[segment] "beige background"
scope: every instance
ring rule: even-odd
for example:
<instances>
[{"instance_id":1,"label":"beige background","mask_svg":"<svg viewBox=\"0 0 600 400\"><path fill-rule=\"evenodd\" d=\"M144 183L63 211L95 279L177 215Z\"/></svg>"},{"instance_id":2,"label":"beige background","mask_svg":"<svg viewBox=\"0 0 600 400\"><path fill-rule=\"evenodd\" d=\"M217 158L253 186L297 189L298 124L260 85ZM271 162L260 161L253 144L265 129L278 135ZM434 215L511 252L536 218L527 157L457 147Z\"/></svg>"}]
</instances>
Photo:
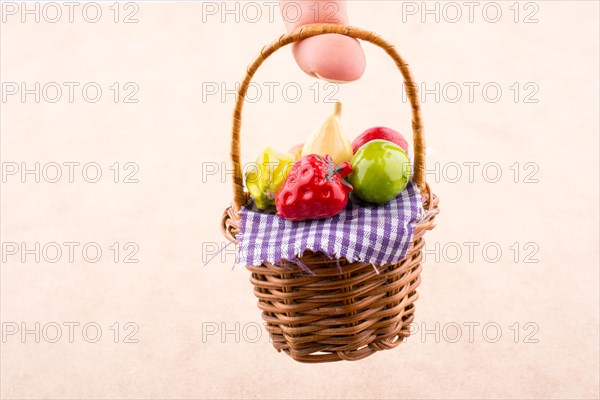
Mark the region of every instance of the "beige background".
<instances>
[{"instance_id":1,"label":"beige background","mask_svg":"<svg viewBox=\"0 0 600 400\"><path fill-rule=\"evenodd\" d=\"M263 329L256 341L260 317L245 270L231 270L233 256L230 251L203 267L214 246L225 244L219 230L220 215L231 197L229 177L203 176L203 170L227 161L233 95L203 97L203 86L212 82L231 89L262 45L283 33L280 19L269 20L266 5L260 22L206 15L199 3L142 3L137 14L138 24L115 23L107 4L100 23L88 23L76 11L74 23L23 22L10 15L1 27L2 82L97 82L104 89L101 100L91 105L76 90L73 104L64 97L55 104L12 96L2 103L2 162L32 163L98 162L104 174L98 184L87 183L76 173L75 182L37 183L10 175L2 186L1 234L3 243L97 242L104 252L99 263L87 263L78 251L72 264L65 253L57 264L7 255L1 270L1 315L4 335L10 324L63 324L63 335L57 343L31 336L7 335L1 346L1 396L10 398L599 398L598 186L598 2L536 1L538 23L514 23L511 2L499 2L503 15L498 23L485 22L478 7L470 24L465 13L458 23L409 16L402 22L402 2L351 1L348 8L354 25L372 29L393 43L410 62L416 78L431 87L456 82L463 87L463 96L456 104L448 101L454 92L423 104L431 172L436 162L447 173L437 179L432 171L427 178L441 199L442 212L436 230L427 235L428 251L416 314L419 331L398 348L358 362L304 366L273 350ZM315 102L313 80L299 71L287 48L271 58L257 76L265 91L259 101L246 107L242 150L248 162L267 144L283 150L303 140L330 110L323 82ZM367 70L362 81L342 87L333 97L345 102L344 124L351 139L371 125L387 125L409 132L409 107L400 94L401 78L381 51L366 45ZM270 103L264 82L297 83L303 91L297 104L285 100L279 88ZM112 183L112 163L137 163L139 183ZM138 104L114 103L109 85L136 82ZM139 264L114 262L110 245L137 242ZM98 343L85 342L80 327L92 321L103 329ZM484 99L480 87L494 81L504 90L496 104ZM502 176L497 184L485 181L481 166L492 161L501 168ZM480 249L489 242L503 251L498 262L486 262ZM137 343L123 343L126 322L138 324ZM537 183L524 183L525 162L538 167ZM527 81L537 85L536 103L523 103ZM470 183L464 162L481 162ZM71 344L65 322L80 323ZM463 82L479 82L472 102ZM462 180L453 184L453 163L461 164ZM522 97L515 103L510 86L518 81ZM114 343L110 325L120 322L119 343ZM464 242L478 242L472 261ZM537 263L523 262L535 245ZM520 162L518 184L509 167ZM517 241L521 249L515 263L512 245ZM206 336L206 329L217 326L220 333ZM470 341L467 325L478 324ZM454 263L456 247L462 250L462 257ZM494 344L495 325L503 330ZM535 9L521 9L520 20ZM237 332L227 334L221 339L222 328ZM453 343L459 325L463 334Z\"/></svg>"}]
</instances>

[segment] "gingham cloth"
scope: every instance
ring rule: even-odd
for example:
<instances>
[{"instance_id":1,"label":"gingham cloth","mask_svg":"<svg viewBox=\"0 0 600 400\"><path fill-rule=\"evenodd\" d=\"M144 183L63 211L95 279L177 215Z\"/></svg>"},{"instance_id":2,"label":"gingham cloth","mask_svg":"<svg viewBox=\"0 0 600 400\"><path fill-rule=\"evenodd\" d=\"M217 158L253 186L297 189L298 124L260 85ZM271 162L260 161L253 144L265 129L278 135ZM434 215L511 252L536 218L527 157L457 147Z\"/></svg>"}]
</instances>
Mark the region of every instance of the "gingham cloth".
<instances>
[{"instance_id":1,"label":"gingham cloth","mask_svg":"<svg viewBox=\"0 0 600 400\"><path fill-rule=\"evenodd\" d=\"M411 243L416 222L422 212L421 196L415 184L411 181L402 193L387 204L376 206L366 206L350 201L344 210L332 218L318 220L296 221L288 221L275 215L263 212L250 205L242 209L241 218L240 233L237 237L238 241L236 262L239 266L260 265L264 262L277 263L284 259L293 263L307 249L317 252L322 252L332 258L346 257L350 262L357 261L367 262L375 266L398 261L404 258Z\"/></svg>"}]
</instances>

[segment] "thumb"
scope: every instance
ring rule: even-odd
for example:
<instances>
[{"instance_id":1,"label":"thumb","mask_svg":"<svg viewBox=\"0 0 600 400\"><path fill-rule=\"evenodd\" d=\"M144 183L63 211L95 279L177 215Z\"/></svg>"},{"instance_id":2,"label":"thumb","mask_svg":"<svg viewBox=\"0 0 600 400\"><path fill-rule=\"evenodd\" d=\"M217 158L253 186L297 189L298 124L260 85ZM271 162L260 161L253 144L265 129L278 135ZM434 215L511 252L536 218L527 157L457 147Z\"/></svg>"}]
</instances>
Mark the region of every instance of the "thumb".
<instances>
[{"instance_id":1,"label":"thumb","mask_svg":"<svg viewBox=\"0 0 600 400\"><path fill-rule=\"evenodd\" d=\"M292 51L297 63L303 71L312 76L335 82L347 82L359 79L365 71L365 57L360 44L356 39L341 35L327 34L305 39L300 42L294 43ZM346 1L317 0L313 1L296 1L280 0L280 6L286 29L290 32L301 25L320 23L348 24L348 18L346 8Z\"/></svg>"}]
</instances>

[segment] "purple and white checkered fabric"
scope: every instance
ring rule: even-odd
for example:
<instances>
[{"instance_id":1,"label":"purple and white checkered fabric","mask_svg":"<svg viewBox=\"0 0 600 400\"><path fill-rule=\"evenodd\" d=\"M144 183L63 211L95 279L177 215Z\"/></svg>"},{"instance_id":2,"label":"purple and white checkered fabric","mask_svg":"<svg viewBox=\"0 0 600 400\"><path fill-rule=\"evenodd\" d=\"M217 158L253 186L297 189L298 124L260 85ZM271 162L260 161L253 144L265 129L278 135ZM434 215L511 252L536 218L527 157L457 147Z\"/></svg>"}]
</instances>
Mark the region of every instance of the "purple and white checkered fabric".
<instances>
[{"instance_id":1,"label":"purple and white checkered fabric","mask_svg":"<svg viewBox=\"0 0 600 400\"><path fill-rule=\"evenodd\" d=\"M300 221L288 221L273 214L264 213L254 208L246 207L242 209L241 220L241 232L238 236L237 264L241 266L250 265L260 265L264 262L277 263L281 260L293 260L302 254L307 249L317 252L322 252L333 258L345 257L350 261L360 261L370 263L375 266L398 261L403 259L412 241L415 225L422 211L421 197L418 189L414 183L410 182L405 190L398 196L387 204L376 206L362 206L349 201L347 207L336 216L328 219Z\"/></svg>"}]
</instances>

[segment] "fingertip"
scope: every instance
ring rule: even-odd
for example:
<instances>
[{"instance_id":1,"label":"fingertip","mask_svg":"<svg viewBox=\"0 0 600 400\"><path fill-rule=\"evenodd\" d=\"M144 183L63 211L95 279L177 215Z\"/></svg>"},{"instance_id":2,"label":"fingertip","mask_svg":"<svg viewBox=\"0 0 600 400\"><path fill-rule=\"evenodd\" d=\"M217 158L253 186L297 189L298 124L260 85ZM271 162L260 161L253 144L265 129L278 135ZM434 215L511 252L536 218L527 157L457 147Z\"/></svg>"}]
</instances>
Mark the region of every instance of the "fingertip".
<instances>
[{"instance_id":1,"label":"fingertip","mask_svg":"<svg viewBox=\"0 0 600 400\"><path fill-rule=\"evenodd\" d=\"M310 75L330 81L341 83L354 81L359 79L364 73L366 66L366 61L364 53L360 44L356 39L345 36L332 34L327 34L306 39L294 45L293 49L293 53L296 60L301 69Z\"/></svg>"}]
</instances>

